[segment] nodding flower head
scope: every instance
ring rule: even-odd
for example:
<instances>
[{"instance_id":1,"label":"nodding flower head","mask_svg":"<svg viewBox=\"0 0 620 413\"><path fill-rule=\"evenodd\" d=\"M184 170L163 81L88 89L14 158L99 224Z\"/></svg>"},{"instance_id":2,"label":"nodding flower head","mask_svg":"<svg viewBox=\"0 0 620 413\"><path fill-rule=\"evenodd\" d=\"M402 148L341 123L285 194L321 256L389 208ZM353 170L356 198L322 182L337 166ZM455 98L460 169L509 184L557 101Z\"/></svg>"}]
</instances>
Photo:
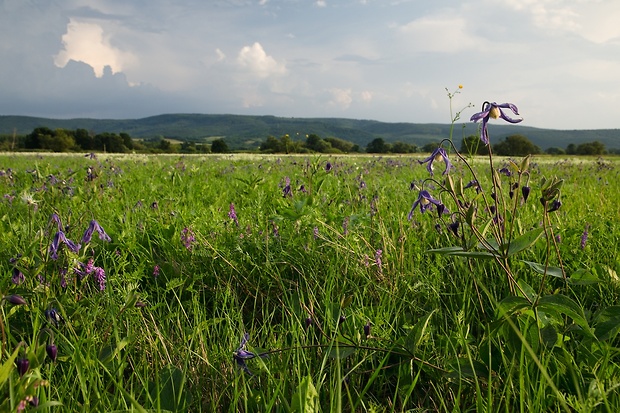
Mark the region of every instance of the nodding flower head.
<instances>
[{"instance_id":1,"label":"nodding flower head","mask_svg":"<svg viewBox=\"0 0 620 413\"><path fill-rule=\"evenodd\" d=\"M505 103L499 104L495 103L483 102L482 111L473 115L470 120L476 122L482 120L481 135L481 139L484 144L488 146L489 142L487 124L490 118L496 119L501 118L510 123L519 123L524 119L513 119L506 115L502 109L510 109L514 114L519 115L517 107L511 103Z\"/></svg>"},{"instance_id":2,"label":"nodding flower head","mask_svg":"<svg viewBox=\"0 0 620 413\"><path fill-rule=\"evenodd\" d=\"M252 374L248 367L245 361L256 357L257 355L254 353L246 350L246 345L249 339L249 333L245 332L241 342L238 348L233 353L233 358L236 362L238 367L242 369L243 371L249 375L253 375Z\"/></svg>"},{"instance_id":3,"label":"nodding flower head","mask_svg":"<svg viewBox=\"0 0 620 413\"><path fill-rule=\"evenodd\" d=\"M441 206L440 213L448 213L449 211L445 207L442 202L432 197L429 192L425 190L421 190L416 200L413 204L408 216L408 219L411 220L414 212L415 208L419 206L420 212L424 213L427 210L432 210L433 204L439 208Z\"/></svg>"},{"instance_id":4,"label":"nodding flower head","mask_svg":"<svg viewBox=\"0 0 620 413\"><path fill-rule=\"evenodd\" d=\"M445 163L445 169L443 175L447 174L453 167L447 155L446 151L441 147L437 147L432 153L429 157L425 159L417 162L421 164L427 163L427 170L432 177L433 173L433 162L441 160Z\"/></svg>"},{"instance_id":5,"label":"nodding flower head","mask_svg":"<svg viewBox=\"0 0 620 413\"><path fill-rule=\"evenodd\" d=\"M84 233L82 239L82 244L86 244L90 242L92 238L92 236L95 231L99 234L99 238L110 243L111 239L105 231L101 226L96 220L91 220L89 226Z\"/></svg>"}]
</instances>

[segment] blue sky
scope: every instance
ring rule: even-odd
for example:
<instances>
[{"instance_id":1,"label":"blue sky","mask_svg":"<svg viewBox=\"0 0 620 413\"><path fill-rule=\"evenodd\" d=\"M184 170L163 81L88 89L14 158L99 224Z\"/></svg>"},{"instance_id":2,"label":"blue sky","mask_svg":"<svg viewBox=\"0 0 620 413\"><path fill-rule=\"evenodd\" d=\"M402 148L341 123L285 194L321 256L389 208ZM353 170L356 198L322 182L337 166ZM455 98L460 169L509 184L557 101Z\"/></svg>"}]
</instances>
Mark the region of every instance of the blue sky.
<instances>
[{"instance_id":1,"label":"blue sky","mask_svg":"<svg viewBox=\"0 0 620 413\"><path fill-rule=\"evenodd\" d=\"M620 0L432 0L174 0L0 0L0 114L54 117L135 118L167 113L220 113L310 117L338 117L412 123L450 122L450 110L445 88L451 91L464 87L452 101L455 112L471 103L476 107L464 109L462 119L467 120L485 100L516 103L527 126L562 129L620 128Z\"/></svg>"}]
</instances>

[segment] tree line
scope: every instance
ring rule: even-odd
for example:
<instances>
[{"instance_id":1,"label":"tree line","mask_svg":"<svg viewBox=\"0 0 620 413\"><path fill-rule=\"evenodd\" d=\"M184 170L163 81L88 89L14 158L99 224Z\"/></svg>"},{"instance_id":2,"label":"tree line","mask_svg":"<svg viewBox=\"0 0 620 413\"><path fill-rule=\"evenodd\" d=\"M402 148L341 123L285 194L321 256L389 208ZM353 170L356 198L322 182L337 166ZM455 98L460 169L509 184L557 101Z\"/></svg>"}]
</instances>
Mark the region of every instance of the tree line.
<instances>
[{"instance_id":1,"label":"tree line","mask_svg":"<svg viewBox=\"0 0 620 413\"><path fill-rule=\"evenodd\" d=\"M23 136L0 136L0 151L33 151L74 152L83 151L121 153L135 152L148 153L230 153L228 145L222 137L207 143L189 142L175 142L161 137L149 140L133 139L129 134L122 132L118 134L106 132L96 134L84 129L69 130L65 129L51 129L47 127L37 127L30 134ZM258 149L261 153L361 153L401 154L421 152L426 153L434 151L441 142L429 142L422 146L401 142L388 143L382 138L377 138L368 143L365 148L361 148L358 144L334 137L322 138L316 134L305 135L305 139L292 139L288 133L278 138L271 136L261 143ZM605 145L597 141L578 144L569 144L566 148L552 147L544 151L523 135L511 135L491 146L495 154L505 156L524 156L528 154L575 155L602 155L608 153ZM478 136L472 135L461 140L460 153L482 155L488 153L487 147L482 144Z\"/></svg>"}]
</instances>

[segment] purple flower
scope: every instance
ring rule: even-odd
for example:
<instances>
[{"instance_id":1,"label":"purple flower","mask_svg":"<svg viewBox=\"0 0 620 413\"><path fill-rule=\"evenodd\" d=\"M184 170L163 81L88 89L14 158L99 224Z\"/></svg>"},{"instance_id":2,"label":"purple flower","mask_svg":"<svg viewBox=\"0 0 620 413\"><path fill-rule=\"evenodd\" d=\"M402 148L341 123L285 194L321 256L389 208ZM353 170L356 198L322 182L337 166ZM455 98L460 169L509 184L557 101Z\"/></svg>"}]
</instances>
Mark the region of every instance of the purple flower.
<instances>
[{"instance_id":1,"label":"purple flower","mask_svg":"<svg viewBox=\"0 0 620 413\"><path fill-rule=\"evenodd\" d=\"M63 318L57 309L53 308L48 308L44 313L49 322L53 324L57 328L58 324L64 322Z\"/></svg>"},{"instance_id":2,"label":"purple flower","mask_svg":"<svg viewBox=\"0 0 620 413\"><path fill-rule=\"evenodd\" d=\"M558 211L562 204L561 201L557 200L554 200L551 204L550 208L547 211L548 213Z\"/></svg>"},{"instance_id":3,"label":"purple flower","mask_svg":"<svg viewBox=\"0 0 620 413\"><path fill-rule=\"evenodd\" d=\"M12 271L12 273L11 282L16 285L20 285L21 284L25 281L25 277L23 273L16 267L14 267Z\"/></svg>"},{"instance_id":4,"label":"purple flower","mask_svg":"<svg viewBox=\"0 0 620 413\"><path fill-rule=\"evenodd\" d=\"M252 352L246 350L246 345L249 339L249 334L246 332L244 335L240 344L233 354L233 358L236 362L238 367L242 369L243 371L249 375L253 375L252 374L248 367L245 361L256 357L256 354Z\"/></svg>"},{"instance_id":5,"label":"purple flower","mask_svg":"<svg viewBox=\"0 0 620 413\"><path fill-rule=\"evenodd\" d=\"M58 260L58 251L60 247L63 243L74 253L78 253L81 246L80 244L76 244L72 241L66 237L63 231L58 231L55 235L49 249L50 255L53 260Z\"/></svg>"},{"instance_id":6,"label":"purple flower","mask_svg":"<svg viewBox=\"0 0 620 413\"><path fill-rule=\"evenodd\" d=\"M523 197L524 202L526 202L529 196L531 189L529 186L523 186L521 189Z\"/></svg>"},{"instance_id":7,"label":"purple flower","mask_svg":"<svg viewBox=\"0 0 620 413\"><path fill-rule=\"evenodd\" d=\"M160 271L160 267L159 265L155 265L153 271L153 277L157 278L159 275Z\"/></svg>"},{"instance_id":8,"label":"purple flower","mask_svg":"<svg viewBox=\"0 0 620 413\"><path fill-rule=\"evenodd\" d=\"M283 191L283 197L292 197L292 191L290 183L290 179L287 175L287 177L285 177L285 184L282 191Z\"/></svg>"},{"instance_id":9,"label":"purple flower","mask_svg":"<svg viewBox=\"0 0 620 413\"><path fill-rule=\"evenodd\" d=\"M370 337L371 333L371 325L369 320L364 326L363 328L365 337L368 338Z\"/></svg>"},{"instance_id":10,"label":"purple flower","mask_svg":"<svg viewBox=\"0 0 620 413\"><path fill-rule=\"evenodd\" d=\"M193 231L186 227L182 230L181 235L181 241L187 250L191 250L192 249L192 245L195 241L195 237Z\"/></svg>"},{"instance_id":11,"label":"purple flower","mask_svg":"<svg viewBox=\"0 0 620 413\"><path fill-rule=\"evenodd\" d=\"M589 224L586 224L580 240L580 247L582 250L585 249L587 243L588 237Z\"/></svg>"},{"instance_id":12,"label":"purple flower","mask_svg":"<svg viewBox=\"0 0 620 413\"><path fill-rule=\"evenodd\" d=\"M382 250L381 249L377 249L375 253L375 263L378 268L379 268L379 272L382 273L382 262L381 258L382 254Z\"/></svg>"},{"instance_id":13,"label":"purple flower","mask_svg":"<svg viewBox=\"0 0 620 413\"><path fill-rule=\"evenodd\" d=\"M105 231L101 226L96 220L91 220L89 226L84 233L82 239L82 244L87 244L91 241L93 233L96 231L99 234L99 238L110 243L111 239Z\"/></svg>"},{"instance_id":14,"label":"purple flower","mask_svg":"<svg viewBox=\"0 0 620 413\"><path fill-rule=\"evenodd\" d=\"M62 223L60 217L55 213L53 213L50 218L48 225L55 223L58 231L62 231L63 229Z\"/></svg>"},{"instance_id":15,"label":"purple flower","mask_svg":"<svg viewBox=\"0 0 620 413\"><path fill-rule=\"evenodd\" d=\"M100 292L105 290L106 282L106 276L105 271L103 268L99 267L95 267L93 273L94 280L98 283Z\"/></svg>"},{"instance_id":16,"label":"purple flower","mask_svg":"<svg viewBox=\"0 0 620 413\"><path fill-rule=\"evenodd\" d=\"M236 225L239 226L238 218L236 212L235 208L234 203L231 203L229 207L229 211L228 215L231 220L233 220Z\"/></svg>"},{"instance_id":17,"label":"purple flower","mask_svg":"<svg viewBox=\"0 0 620 413\"><path fill-rule=\"evenodd\" d=\"M325 166L325 170L326 172L330 172L331 171L333 167L331 163L329 162L327 162Z\"/></svg>"},{"instance_id":18,"label":"purple flower","mask_svg":"<svg viewBox=\"0 0 620 413\"><path fill-rule=\"evenodd\" d=\"M53 362L55 362L57 358L58 352L57 346L53 344L50 344L46 346L46 352L48 356L52 361Z\"/></svg>"},{"instance_id":19,"label":"purple flower","mask_svg":"<svg viewBox=\"0 0 620 413\"><path fill-rule=\"evenodd\" d=\"M446 175L453 166L450 161L445 150L441 147L437 147L427 159L417 161L421 164L427 163L427 170L432 177L433 173L433 163L442 159L446 167L442 175Z\"/></svg>"},{"instance_id":20,"label":"purple flower","mask_svg":"<svg viewBox=\"0 0 620 413\"><path fill-rule=\"evenodd\" d=\"M440 201L432 197L427 190L420 190L417 200L413 204L411 210L408 215L408 219L411 220L413 216L413 213L416 207L419 206L420 212L424 213L427 210L431 210L433 205L438 207L443 205ZM445 212L445 205L444 210Z\"/></svg>"},{"instance_id":21,"label":"purple flower","mask_svg":"<svg viewBox=\"0 0 620 413\"><path fill-rule=\"evenodd\" d=\"M513 119L507 116L502 109L510 109L514 114L519 115L517 107L513 104L509 103L504 103L500 104L494 103L484 102L482 106L482 111L473 115L470 120L476 122L482 120L481 135L481 140L486 145L490 144L488 135L487 124L490 118L496 119L500 117L506 121L512 123L518 123L522 121L522 119Z\"/></svg>"}]
</instances>

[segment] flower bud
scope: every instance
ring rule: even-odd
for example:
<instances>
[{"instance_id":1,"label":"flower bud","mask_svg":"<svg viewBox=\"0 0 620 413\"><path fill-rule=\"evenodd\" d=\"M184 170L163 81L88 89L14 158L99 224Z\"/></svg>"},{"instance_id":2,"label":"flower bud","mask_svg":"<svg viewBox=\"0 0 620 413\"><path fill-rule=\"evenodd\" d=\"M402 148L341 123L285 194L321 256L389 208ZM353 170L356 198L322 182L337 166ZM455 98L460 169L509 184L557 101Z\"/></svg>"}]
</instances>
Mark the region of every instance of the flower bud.
<instances>
[{"instance_id":1,"label":"flower bud","mask_svg":"<svg viewBox=\"0 0 620 413\"><path fill-rule=\"evenodd\" d=\"M5 297L4 297L10 304L15 305L26 305L26 302L23 297L22 297L18 295L10 295Z\"/></svg>"},{"instance_id":2,"label":"flower bud","mask_svg":"<svg viewBox=\"0 0 620 413\"><path fill-rule=\"evenodd\" d=\"M29 367L29 360L26 358L19 358L15 360L16 366L20 377L22 377L28 371Z\"/></svg>"},{"instance_id":3,"label":"flower bud","mask_svg":"<svg viewBox=\"0 0 620 413\"><path fill-rule=\"evenodd\" d=\"M369 320L364 326L363 328L365 337L368 338L370 337L371 333L371 325Z\"/></svg>"},{"instance_id":4,"label":"flower bud","mask_svg":"<svg viewBox=\"0 0 620 413\"><path fill-rule=\"evenodd\" d=\"M556 211L560 208L562 204L561 201L557 200L554 200L551 204L550 208L546 211L548 212L552 212Z\"/></svg>"},{"instance_id":5,"label":"flower bud","mask_svg":"<svg viewBox=\"0 0 620 413\"><path fill-rule=\"evenodd\" d=\"M531 189L529 186L524 186L521 188L524 201L525 202L526 202L529 196Z\"/></svg>"},{"instance_id":6,"label":"flower bud","mask_svg":"<svg viewBox=\"0 0 620 413\"><path fill-rule=\"evenodd\" d=\"M48 356L52 361L53 362L55 362L57 358L58 352L57 346L53 344L50 344L46 346L46 352Z\"/></svg>"}]
</instances>

